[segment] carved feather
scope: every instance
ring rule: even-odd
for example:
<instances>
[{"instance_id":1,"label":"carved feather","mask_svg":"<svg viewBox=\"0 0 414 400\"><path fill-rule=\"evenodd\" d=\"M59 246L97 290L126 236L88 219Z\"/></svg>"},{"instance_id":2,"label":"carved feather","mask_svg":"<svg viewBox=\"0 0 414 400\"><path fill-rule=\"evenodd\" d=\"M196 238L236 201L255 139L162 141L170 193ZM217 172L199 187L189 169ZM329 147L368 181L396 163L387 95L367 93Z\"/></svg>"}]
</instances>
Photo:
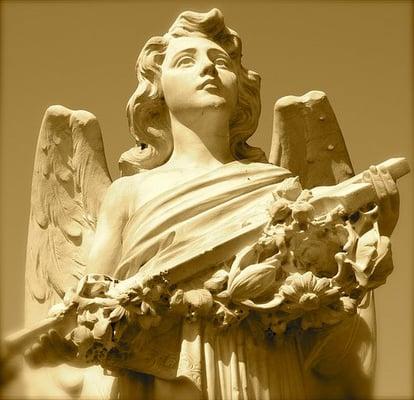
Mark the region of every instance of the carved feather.
<instances>
[{"instance_id":1,"label":"carved feather","mask_svg":"<svg viewBox=\"0 0 414 400\"><path fill-rule=\"evenodd\" d=\"M100 127L94 115L85 111L74 111L62 106L52 106L47 109L43 119L38 139L32 183L31 202L26 263L26 283L28 291L38 302L43 303L50 298L54 290L61 298L67 289L75 285L77 281L84 273L87 256L95 230L97 216L102 198L111 181L106 163Z\"/></svg>"}]
</instances>

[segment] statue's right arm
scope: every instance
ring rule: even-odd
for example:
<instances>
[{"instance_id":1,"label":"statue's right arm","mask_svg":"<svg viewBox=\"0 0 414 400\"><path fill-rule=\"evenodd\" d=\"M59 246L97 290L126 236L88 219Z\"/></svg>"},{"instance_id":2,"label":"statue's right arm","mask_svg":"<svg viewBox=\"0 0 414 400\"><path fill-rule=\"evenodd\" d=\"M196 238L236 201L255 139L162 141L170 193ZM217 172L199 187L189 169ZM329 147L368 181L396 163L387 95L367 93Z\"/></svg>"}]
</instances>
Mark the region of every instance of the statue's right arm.
<instances>
[{"instance_id":1,"label":"statue's right arm","mask_svg":"<svg viewBox=\"0 0 414 400\"><path fill-rule=\"evenodd\" d=\"M128 218L130 200L131 196L130 184L125 182L128 178L120 178L111 184L106 193L100 208L95 236L89 256L86 273L98 273L111 274L119 258L121 242L121 236L123 228ZM39 341L26 350L25 355L26 360L33 366L38 366L47 365L51 366L66 362L74 366L84 367L83 363L78 363L76 359L76 349L72 342L66 339L54 330L50 330L48 334L44 334L40 336Z\"/></svg>"},{"instance_id":2,"label":"statue's right arm","mask_svg":"<svg viewBox=\"0 0 414 400\"><path fill-rule=\"evenodd\" d=\"M132 178L126 177L114 181L108 189L99 212L95 237L89 255L86 273L99 273L111 275L119 260L120 255L122 231L128 219L130 200L131 197L130 192L131 185L127 181Z\"/></svg>"}]
</instances>

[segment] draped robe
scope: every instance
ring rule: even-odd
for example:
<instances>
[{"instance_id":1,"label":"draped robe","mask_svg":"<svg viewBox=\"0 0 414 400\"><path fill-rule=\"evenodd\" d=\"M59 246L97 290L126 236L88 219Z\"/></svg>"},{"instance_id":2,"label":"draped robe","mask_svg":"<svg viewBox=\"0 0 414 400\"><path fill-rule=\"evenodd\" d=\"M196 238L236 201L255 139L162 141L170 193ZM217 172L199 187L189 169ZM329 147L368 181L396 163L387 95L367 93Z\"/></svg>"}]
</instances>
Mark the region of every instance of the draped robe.
<instances>
[{"instance_id":1,"label":"draped robe","mask_svg":"<svg viewBox=\"0 0 414 400\"><path fill-rule=\"evenodd\" d=\"M150 274L173 266L172 277L187 288L201 288L205 271L215 272L219 264L234 257L243 245L250 244L257 240L260 232L256 231L246 239L243 235L246 226L258 221L266 222L269 217L267 207L273 198L272 193L284 179L291 176L289 171L269 164L232 162L206 174L167 191L146 203L130 218L123 231L121 258L115 272L116 278L124 279L143 271ZM147 375L125 373L118 382L122 398L156 398L160 397L175 398L183 380L195 387L204 399L297 399L305 397L300 350L294 337L270 342L260 339L260 335L247 327L236 326L224 331L217 330L211 322L203 320L192 322L176 317L161 323L160 327L142 333L142 345L137 351L141 362L135 363L133 368ZM209 251L209 258L200 258L180 269L180 262ZM223 249L219 246L230 235L241 233L239 238ZM165 386L174 393L157 390L161 381L172 380L173 384ZM185 394L180 393L179 397L184 398Z\"/></svg>"}]
</instances>

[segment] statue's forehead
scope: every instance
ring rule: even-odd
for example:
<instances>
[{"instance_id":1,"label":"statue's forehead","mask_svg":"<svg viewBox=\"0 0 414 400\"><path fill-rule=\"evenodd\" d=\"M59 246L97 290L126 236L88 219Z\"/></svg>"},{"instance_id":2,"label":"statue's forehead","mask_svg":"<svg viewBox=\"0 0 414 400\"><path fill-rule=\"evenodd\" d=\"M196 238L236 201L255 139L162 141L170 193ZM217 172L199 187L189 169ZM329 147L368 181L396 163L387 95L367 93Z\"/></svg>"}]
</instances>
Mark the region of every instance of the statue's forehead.
<instances>
[{"instance_id":1,"label":"statue's forehead","mask_svg":"<svg viewBox=\"0 0 414 400\"><path fill-rule=\"evenodd\" d=\"M170 38L166 53L166 58L171 58L176 54L182 51L188 50L192 50L207 51L211 49L216 49L221 51L227 54L227 52L219 45L213 41L207 38L192 36L194 37L186 37Z\"/></svg>"}]
</instances>

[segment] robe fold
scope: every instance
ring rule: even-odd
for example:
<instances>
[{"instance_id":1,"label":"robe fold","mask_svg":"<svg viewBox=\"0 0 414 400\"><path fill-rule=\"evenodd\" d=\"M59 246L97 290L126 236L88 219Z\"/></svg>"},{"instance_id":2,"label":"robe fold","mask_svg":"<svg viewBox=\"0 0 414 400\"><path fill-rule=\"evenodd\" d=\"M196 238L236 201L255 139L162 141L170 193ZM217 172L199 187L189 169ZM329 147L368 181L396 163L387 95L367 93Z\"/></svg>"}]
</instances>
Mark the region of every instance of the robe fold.
<instances>
[{"instance_id":1,"label":"robe fold","mask_svg":"<svg viewBox=\"0 0 414 400\"><path fill-rule=\"evenodd\" d=\"M172 264L179 264L180 260L190 256L200 249L205 250L218 246L232 232L241 231L245 226L254 221L264 221L268 220L267 205L272 199L272 193L280 182L291 175L289 171L272 165L259 163L243 164L233 162L163 193L140 207L136 214L131 216L123 232L121 259L115 271L115 276L123 279L133 275L139 270L152 272L158 268L164 268Z\"/></svg>"}]
</instances>

